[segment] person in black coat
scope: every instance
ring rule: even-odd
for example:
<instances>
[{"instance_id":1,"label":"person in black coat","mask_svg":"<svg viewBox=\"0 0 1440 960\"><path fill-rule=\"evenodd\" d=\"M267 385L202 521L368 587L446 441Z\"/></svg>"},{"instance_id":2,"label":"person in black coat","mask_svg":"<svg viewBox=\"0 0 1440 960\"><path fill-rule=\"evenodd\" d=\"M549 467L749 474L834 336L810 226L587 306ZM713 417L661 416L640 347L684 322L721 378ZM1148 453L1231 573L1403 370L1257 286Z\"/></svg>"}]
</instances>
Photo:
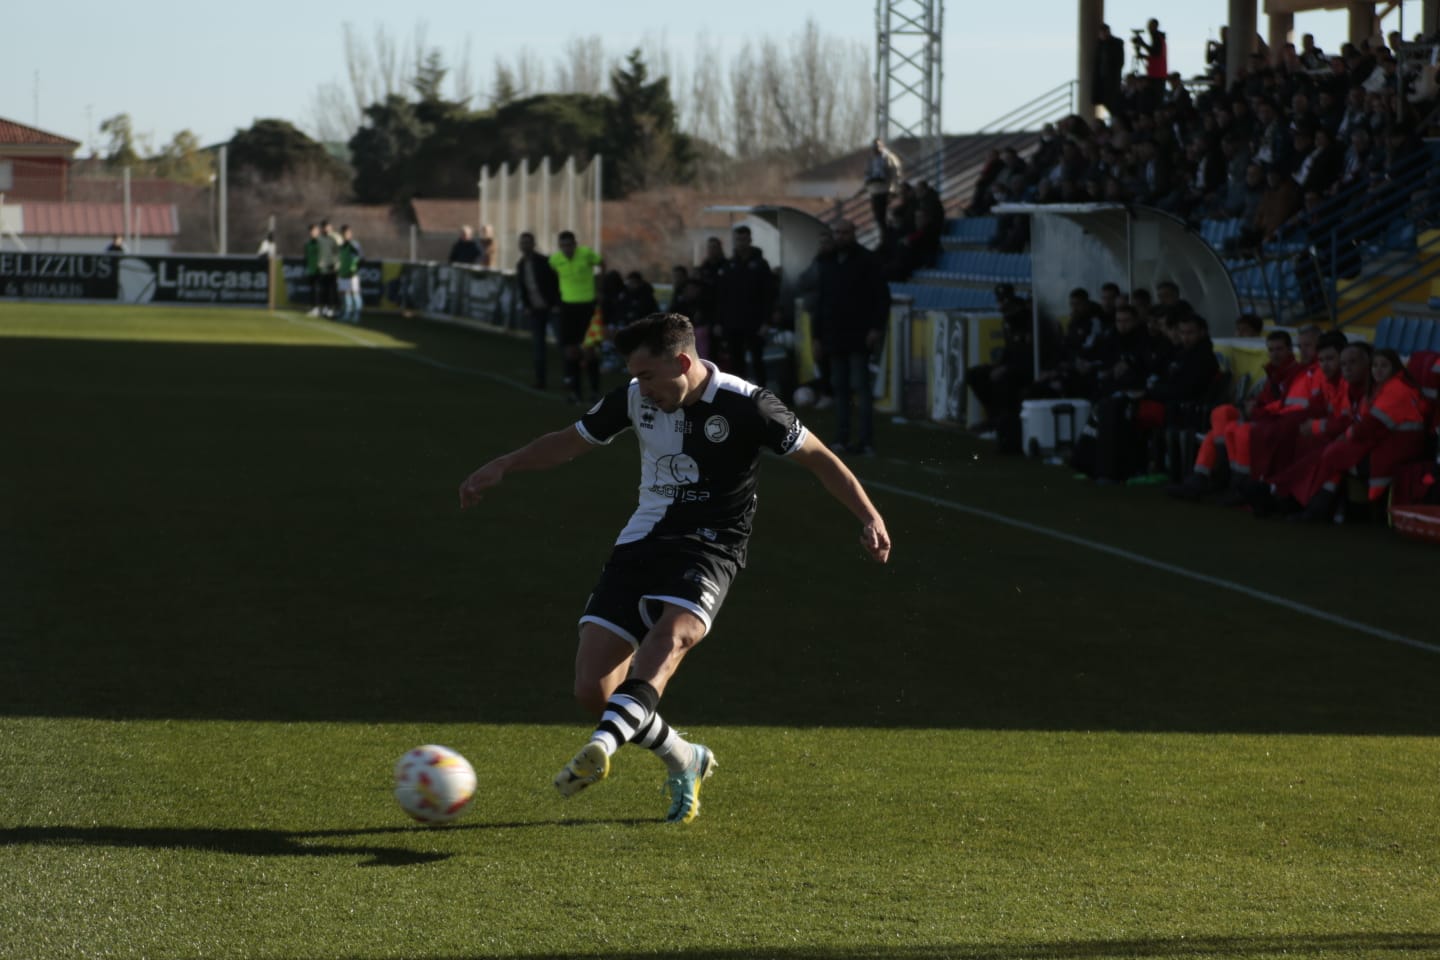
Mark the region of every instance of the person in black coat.
<instances>
[{"instance_id":1,"label":"person in black coat","mask_svg":"<svg viewBox=\"0 0 1440 960\"><path fill-rule=\"evenodd\" d=\"M733 254L726 263L719 277L716 323L723 331L730 372L763 386L765 381L763 355L765 339L776 293L775 277L761 250L753 245L749 227L742 225L733 230Z\"/></svg>"},{"instance_id":2,"label":"person in black coat","mask_svg":"<svg viewBox=\"0 0 1440 960\"><path fill-rule=\"evenodd\" d=\"M516 279L519 289L520 302L533 336L534 384L536 389L545 389L547 381L547 336L551 314L560 300L558 278L550 264L548 256L537 251L534 234L525 231L519 238L521 256L516 266Z\"/></svg>"},{"instance_id":3,"label":"person in black coat","mask_svg":"<svg viewBox=\"0 0 1440 960\"><path fill-rule=\"evenodd\" d=\"M835 399L836 431L832 448L840 452L872 454L874 450L873 419L873 391L869 364L872 353L881 345L888 322L890 295L877 257L857 243L853 223L842 220L833 227L834 250L817 258L815 338L828 366ZM851 443L851 410L852 398L858 410L858 430L855 443Z\"/></svg>"},{"instance_id":4,"label":"person in black coat","mask_svg":"<svg viewBox=\"0 0 1440 960\"><path fill-rule=\"evenodd\" d=\"M1097 105L1103 105L1112 116L1117 113L1122 99L1125 53L1124 42L1113 35L1109 24L1102 24L1099 31L1093 77L1092 102Z\"/></svg>"}]
</instances>

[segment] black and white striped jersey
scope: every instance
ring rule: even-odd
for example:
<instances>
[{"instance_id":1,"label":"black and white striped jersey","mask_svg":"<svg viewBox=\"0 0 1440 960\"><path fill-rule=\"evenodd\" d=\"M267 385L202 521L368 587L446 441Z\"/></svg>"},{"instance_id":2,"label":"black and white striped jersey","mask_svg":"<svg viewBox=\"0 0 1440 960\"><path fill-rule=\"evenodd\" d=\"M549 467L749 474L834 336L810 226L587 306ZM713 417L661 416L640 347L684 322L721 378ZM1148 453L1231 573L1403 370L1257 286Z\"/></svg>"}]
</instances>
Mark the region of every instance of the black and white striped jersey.
<instances>
[{"instance_id":1,"label":"black and white striped jersey","mask_svg":"<svg viewBox=\"0 0 1440 960\"><path fill-rule=\"evenodd\" d=\"M634 429L640 441L641 465L638 507L617 539L617 545L652 539L691 539L711 545L743 564L755 510L759 455L763 447L785 456L801 448L808 434L794 413L772 393L703 361L711 374L700 400L668 414L641 395L637 380L609 392L576 423L576 429L592 444L607 444L627 429Z\"/></svg>"}]
</instances>

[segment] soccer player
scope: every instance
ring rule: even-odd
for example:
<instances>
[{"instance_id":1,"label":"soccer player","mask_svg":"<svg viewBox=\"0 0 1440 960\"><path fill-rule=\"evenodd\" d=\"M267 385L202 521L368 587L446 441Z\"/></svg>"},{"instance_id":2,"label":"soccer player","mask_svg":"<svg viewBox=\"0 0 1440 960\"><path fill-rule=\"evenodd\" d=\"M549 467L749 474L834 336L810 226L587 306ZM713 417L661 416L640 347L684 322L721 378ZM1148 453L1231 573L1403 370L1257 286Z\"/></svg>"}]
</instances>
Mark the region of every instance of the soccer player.
<instances>
[{"instance_id":1,"label":"soccer player","mask_svg":"<svg viewBox=\"0 0 1440 960\"><path fill-rule=\"evenodd\" d=\"M620 535L581 616L574 685L577 701L601 720L590 739L553 780L564 798L607 777L614 752L630 741L652 750L667 765L671 803L665 820L688 823L698 814L700 785L716 766L709 748L683 740L657 713L658 702L683 657L707 634L746 555L755 510L759 455L764 448L788 457L813 472L828 492L860 521L860 545L881 564L887 561L892 544L881 516L849 469L769 391L727 373L698 357L692 323L681 315L658 313L620 329L614 340L633 379L603 396L579 421L489 462L470 475L460 487L461 507L471 507L510 473L554 468L634 428L642 450L639 506Z\"/></svg>"}]
</instances>

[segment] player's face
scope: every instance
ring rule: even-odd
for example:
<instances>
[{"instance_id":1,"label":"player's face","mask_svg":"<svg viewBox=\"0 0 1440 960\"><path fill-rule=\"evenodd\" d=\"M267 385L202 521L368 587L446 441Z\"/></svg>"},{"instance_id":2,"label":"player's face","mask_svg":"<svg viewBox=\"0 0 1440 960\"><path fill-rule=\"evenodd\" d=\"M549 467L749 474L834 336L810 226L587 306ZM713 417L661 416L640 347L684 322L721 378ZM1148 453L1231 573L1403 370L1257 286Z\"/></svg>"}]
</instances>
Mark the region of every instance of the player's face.
<instances>
[{"instance_id":1,"label":"player's face","mask_svg":"<svg viewBox=\"0 0 1440 960\"><path fill-rule=\"evenodd\" d=\"M666 413L673 412L679 408L686 396L688 359L684 354L658 356L643 348L635 351L627 358L627 369L637 381L641 394Z\"/></svg>"},{"instance_id":2,"label":"player's face","mask_svg":"<svg viewBox=\"0 0 1440 960\"><path fill-rule=\"evenodd\" d=\"M1277 365L1282 365L1289 359L1293 359L1293 354L1290 346L1281 340L1271 340L1267 342L1267 347L1270 363Z\"/></svg>"}]
</instances>

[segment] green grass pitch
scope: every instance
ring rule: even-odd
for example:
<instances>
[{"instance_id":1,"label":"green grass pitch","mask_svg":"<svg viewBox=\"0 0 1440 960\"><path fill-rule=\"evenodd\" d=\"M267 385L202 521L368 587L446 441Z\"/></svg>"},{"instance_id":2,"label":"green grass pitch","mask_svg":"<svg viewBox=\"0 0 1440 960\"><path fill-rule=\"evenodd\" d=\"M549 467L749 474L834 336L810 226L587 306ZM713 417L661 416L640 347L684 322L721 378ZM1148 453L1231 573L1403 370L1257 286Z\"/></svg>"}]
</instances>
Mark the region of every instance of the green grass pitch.
<instances>
[{"instance_id":1,"label":"green grass pitch","mask_svg":"<svg viewBox=\"0 0 1440 960\"><path fill-rule=\"evenodd\" d=\"M882 423L880 458L857 461L896 539L891 565L865 560L855 524L804 471L767 459L752 556L712 634L690 657L664 700L667 719L714 749L721 763L694 825L665 826L660 764L639 750L621 751L610 781L562 803L548 782L590 729L569 696L575 619L615 533L633 507L635 454L627 438L552 473L512 477L475 511L458 511L457 484L485 459L572 419L576 410L528 390L528 343L392 316L345 328L285 313L3 304L0 319L0 959L99 958L840 958L1030 960L1440 957L1440 664L1434 551L1379 528L1303 529L1166 501L1157 491L1098 488L943 429ZM453 746L476 765L481 791L472 814L448 829L411 826L389 796L389 768L405 749L427 741ZM828 415L809 411L805 420L824 437Z\"/></svg>"}]
</instances>

